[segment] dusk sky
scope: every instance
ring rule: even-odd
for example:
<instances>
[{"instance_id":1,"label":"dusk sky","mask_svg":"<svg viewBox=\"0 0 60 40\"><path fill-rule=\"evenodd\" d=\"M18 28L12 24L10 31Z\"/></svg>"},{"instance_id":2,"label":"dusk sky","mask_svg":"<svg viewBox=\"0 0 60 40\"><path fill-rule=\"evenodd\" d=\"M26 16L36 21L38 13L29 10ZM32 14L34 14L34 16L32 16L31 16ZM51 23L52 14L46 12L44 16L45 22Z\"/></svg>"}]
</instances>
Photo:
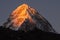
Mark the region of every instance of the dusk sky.
<instances>
[{"instance_id":1,"label":"dusk sky","mask_svg":"<svg viewBox=\"0 0 60 40\"><path fill-rule=\"evenodd\" d=\"M7 22L7 19L14 9L20 5L24 3L25 3L34 8L43 16L47 19L55 30L59 33L60 33L60 0L0 0L0 25L2 25L6 20Z\"/></svg>"}]
</instances>

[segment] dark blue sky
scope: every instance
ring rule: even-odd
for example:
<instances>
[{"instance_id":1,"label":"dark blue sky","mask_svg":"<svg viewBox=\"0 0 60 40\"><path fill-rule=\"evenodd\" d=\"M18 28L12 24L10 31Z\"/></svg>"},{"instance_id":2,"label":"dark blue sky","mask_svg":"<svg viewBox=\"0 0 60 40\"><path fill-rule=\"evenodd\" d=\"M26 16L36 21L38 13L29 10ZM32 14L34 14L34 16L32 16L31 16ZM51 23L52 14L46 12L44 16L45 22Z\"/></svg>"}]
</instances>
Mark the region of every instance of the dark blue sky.
<instances>
[{"instance_id":1,"label":"dark blue sky","mask_svg":"<svg viewBox=\"0 0 60 40\"><path fill-rule=\"evenodd\" d=\"M60 33L60 0L0 0L0 25L7 20L8 17L13 10L18 6L24 3L26 3L37 10L38 10L38 12L48 20L56 31Z\"/></svg>"}]
</instances>

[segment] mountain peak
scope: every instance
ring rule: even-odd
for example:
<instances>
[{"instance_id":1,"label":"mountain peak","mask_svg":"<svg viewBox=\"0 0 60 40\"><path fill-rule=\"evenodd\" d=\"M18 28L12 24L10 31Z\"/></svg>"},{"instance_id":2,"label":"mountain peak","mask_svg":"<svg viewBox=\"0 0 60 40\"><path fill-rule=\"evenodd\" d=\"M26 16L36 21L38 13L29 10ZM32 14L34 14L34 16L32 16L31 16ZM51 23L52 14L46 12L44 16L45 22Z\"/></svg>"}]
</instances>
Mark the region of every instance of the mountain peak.
<instances>
[{"instance_id":1,"label":"mountain peak","mask_svg":"<svg viewBox=\"0 0 60 40\"><path fill-rule=\"evenodd\" d=\"M27 4L23 4L19 6L14 10L21 10L19 11L26 9L28 9L29 6Z\"/></svg>"},{"instance_id":2,"label":"mountain peak","mask_svg":"<svg viewBox=\"0 0 60 40\"><path fill-rule=\"evenodd\" d=\"M9 28L13 30L25 30L23 31L34 30L32 29L37 28L47 32L54 32L54 30L48 21L42 16L33 8L27 5L27 4L23 4L19 6L14 10L13 11L10 15L7 21L7 23L6 21L3 25L7 28Z\"/></svg>"},{"instance_id":3,"label":"mountain peak","mask_svg":"<svg viewBox=\"0 0 60 40\"><path fill-rule=\"evenodd\" d=\"M25 3L19 6L24 6L28 8L29 5Z\"/></svg>"},{"instance_id":4,"label":"mountain peak","mask_svg":"<svg viewBox=\"0 0 60 40\"><path fill-rule=\"evenodd\" d=\"M31 16L29 14L28 10L32 11L28 8L30 7L26 4L22 4L22 5L17 7L12 13L9 18L11 17L11 19L13 23L13 27L20 27L22 24L26 19L30 19L30 22L32 20ZM31 11L31 13L32 13L32 12ZM12 18L13 18L13 19L12 20Z\"/></svg>"},{"instance_id":5,"label":"mountain peak","mask_svg":"<svg viewBox=\"0 0 60 40\"><path fill-rule=\"evenodd\" d=\"M26 4L21 4L23 5L18 6L10 15L7 22L5 23L4 24L4 25L7 24L6 27L9 27L10 25L11 30L13 28L17 30L19 29L17 28L20 28L23 23L27 20L29 20L30 23L34 22L30 14L34 14L35 11L36 10L30 7ZM28 11L29 11L29 12L28 13ZM12 27L11 28L11 26L12 26Z\"/></svg>"}]
</instances>

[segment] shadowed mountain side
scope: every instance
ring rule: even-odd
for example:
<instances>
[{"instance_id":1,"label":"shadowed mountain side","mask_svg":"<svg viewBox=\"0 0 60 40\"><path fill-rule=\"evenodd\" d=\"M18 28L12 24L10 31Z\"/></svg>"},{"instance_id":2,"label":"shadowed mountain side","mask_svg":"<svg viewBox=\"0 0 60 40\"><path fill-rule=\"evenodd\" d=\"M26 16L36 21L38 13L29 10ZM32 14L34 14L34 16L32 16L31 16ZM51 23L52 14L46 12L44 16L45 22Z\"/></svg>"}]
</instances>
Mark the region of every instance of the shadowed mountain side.
<instances>
[{"instance_id":1,"label":"shadowed mountain side","mask_svg":"<svg viewBox=\"0 0 60 40\"><path fill-rule=\"evenodd\" d=\"M0 27L0 40L58 40L59 39L60 40L60 34L56 34L54 33L41 31L40 29L36 29L36 27L34 30L26 32L18 30L19 31L14 31L8 28L4 28Z\"/></svg>"}]
</instances>

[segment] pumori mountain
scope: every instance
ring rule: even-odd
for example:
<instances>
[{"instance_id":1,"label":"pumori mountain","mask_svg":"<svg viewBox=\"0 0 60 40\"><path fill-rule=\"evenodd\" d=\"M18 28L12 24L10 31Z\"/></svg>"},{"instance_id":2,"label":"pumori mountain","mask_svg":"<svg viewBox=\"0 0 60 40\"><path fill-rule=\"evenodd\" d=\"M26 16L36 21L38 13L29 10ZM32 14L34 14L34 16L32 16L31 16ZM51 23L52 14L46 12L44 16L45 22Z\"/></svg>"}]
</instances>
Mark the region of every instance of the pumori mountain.
<instances>
[{"instance_id":1,"label":"pumori mountain","mask_svg":"<svg viewBox=\"0 0 60 40\"><path fill-rule=\"evenodd\" d=\"M7 21L3 24L3 27L11 29L16 31L21 30L25 31L25 32L34 30L36 28L46 32L55 32L55 31L52 27L50 23L39 13L38 12L37 10L33 8L26 4L21 4L23 5L18 6L9 16Z\"/></svg>"},{"instance_id":2,"label":"pumori mountain","mask_svg":"<svg viewBox=\"0 0 60 40\"><path fill-rule=\"evenodd\" d=\"M37 10L31 7L26 4L23 4L19 6L11 13L6 21L6 23L5 21L1 27L0 25L0 40L60 40L60 34L57 34L49 22L39 13L38 12Z\"/></svg>"}]
</instances>

